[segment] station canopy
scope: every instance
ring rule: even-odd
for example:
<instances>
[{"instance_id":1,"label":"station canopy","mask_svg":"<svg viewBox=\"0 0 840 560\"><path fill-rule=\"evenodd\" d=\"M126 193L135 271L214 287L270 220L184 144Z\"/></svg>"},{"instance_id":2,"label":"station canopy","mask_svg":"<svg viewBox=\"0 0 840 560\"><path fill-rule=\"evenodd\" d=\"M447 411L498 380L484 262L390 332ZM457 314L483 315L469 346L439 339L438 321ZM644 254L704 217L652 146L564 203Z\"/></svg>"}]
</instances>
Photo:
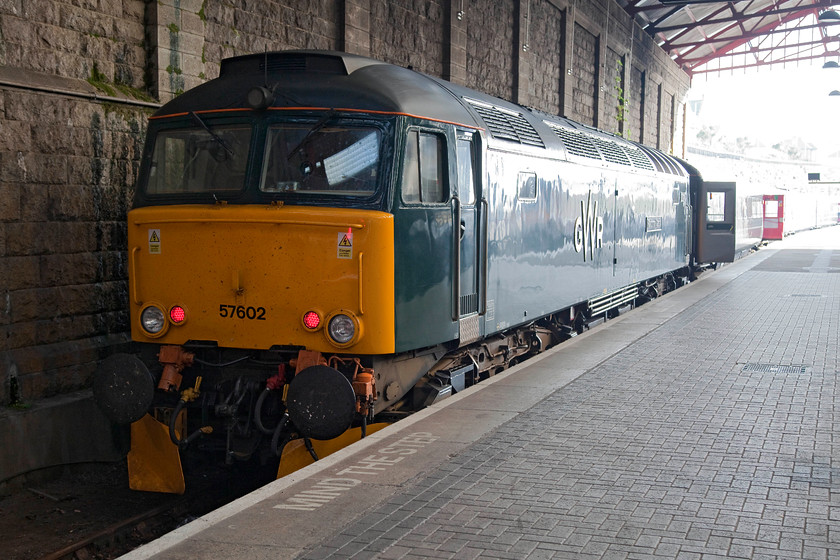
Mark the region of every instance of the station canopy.
<instances>
[{"instance_id":1,"label":"station canopy","mask_svg":"<svg viewBox=\"0 0 840 560\"><path fill-rule=\"evenodd\" d=\"M817 0L753 0L725 2L705 0L618 0L618 2L675 62L690 75L727 72L741 69L788 65L819 59L830 65L840 64L840 7L835 10L833 4L840 6L839 1Z\"/></svg>"}]
</instances>

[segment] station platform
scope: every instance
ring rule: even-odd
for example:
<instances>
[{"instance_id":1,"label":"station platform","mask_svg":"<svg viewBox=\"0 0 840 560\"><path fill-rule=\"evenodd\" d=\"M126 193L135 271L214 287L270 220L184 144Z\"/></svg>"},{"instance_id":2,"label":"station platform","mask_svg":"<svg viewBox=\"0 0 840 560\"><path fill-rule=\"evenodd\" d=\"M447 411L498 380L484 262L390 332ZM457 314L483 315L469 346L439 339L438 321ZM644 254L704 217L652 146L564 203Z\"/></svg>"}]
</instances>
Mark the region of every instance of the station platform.
<instances>
[{"instance_id":1,"label":"station platform","mask_svg":"<svg viewBox=\"0 0 840 560\"><path fill-rule=\"evenodd\" d=\"M704 276L691 284L590 331L259 490L122 557L129 560L149 559L504 558L840 558L840 226L797 234Z\"/></svg>"}]
</instances>

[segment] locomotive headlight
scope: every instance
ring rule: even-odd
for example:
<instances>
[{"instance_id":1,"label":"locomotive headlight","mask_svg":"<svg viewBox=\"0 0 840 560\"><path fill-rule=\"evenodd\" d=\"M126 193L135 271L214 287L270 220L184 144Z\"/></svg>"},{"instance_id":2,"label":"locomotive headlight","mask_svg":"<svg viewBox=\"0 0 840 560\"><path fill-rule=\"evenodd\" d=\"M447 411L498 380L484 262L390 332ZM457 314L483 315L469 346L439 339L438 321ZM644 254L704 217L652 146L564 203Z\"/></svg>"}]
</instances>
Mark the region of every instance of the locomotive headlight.
<instances>
[{"instance_id":1,"label":"locomotive headlight","mask_svg":"<svg viewBox=\"0 0 840 560\"><path fill-rule=\"evenodd\" d=\"M335 315L329 320L328 327L329 336L334 342L340 345L345 345L352 341L356 335L357 330L355 321L350 316L340 313Z\"/></svg>"},{"instance_id":2,"label":"locomotive headlight","mask_svg":"<svg viewBox=\"0 0 840 560\"><path fill-rule=\"evenodd\" d=\"M164 312L159 308L153 305L151 305L142 310L140 320L143 328L148 334L155 335L161 333L166 324Z\"/></svg>"}]
</instances>

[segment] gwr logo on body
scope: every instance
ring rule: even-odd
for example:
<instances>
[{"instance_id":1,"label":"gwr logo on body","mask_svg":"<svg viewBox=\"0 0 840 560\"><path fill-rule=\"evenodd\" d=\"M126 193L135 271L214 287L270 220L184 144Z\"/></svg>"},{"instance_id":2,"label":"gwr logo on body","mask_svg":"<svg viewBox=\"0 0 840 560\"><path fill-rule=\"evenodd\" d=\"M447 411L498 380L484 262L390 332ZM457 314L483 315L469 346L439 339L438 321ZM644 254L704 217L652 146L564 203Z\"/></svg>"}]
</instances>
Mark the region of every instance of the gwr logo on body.
<instances>
[{"instance_id":1,"label":"gwr logo on body","mask_svg":"<svg viewBox=\"0 0 840 560\"><path fill-rule=\"evenodd\" d=\"M584 261L588 260L594 260L594 252L596 248L601 248L602 244L604 224L603 217L597 215L598 209L598 204L597 200L593 200L591 190L586 201L581 200L581 213L580 217L576 218L574 225L574 245L576 252L583 253Z\"/></svg>"}]
</instances>

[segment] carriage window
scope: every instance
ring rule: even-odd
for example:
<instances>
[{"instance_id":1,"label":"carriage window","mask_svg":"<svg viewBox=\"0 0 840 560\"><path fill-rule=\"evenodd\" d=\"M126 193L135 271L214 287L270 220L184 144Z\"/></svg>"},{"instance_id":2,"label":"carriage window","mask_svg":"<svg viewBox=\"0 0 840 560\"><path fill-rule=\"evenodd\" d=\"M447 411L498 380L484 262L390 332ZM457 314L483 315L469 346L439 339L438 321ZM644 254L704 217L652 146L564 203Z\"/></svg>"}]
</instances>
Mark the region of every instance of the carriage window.
<instances>
[{"instance_id":1,"label":"carriage window","mask_svg":"<svg viewBox=\"0 0 840 560\"><path fill-rule=\"evenodd\" d=\"M445 142L440 135L422 132L414 130L408 133L404 157L402 188L404 203L438 203L445 202L448 198L448 191L446 177L446 160L444 152Z\"/></svg>"},{"instance_id":2,"label":"carriage window","mask_svg":"<svg viewBox=\"0 0 840 560\"><path fill-rule=\"evenodd\" d=\"M712 222L725 222L725 193L721 192L708 192L707 213L706 219L707 223Z\"/></svg>"},{"instance_id":3,"label":"carriage window","mask_svg":"<svg viewBox=\"0 0 840 560\"><path fill-rule=\"evenodd\" d=\"M518 196L520 200L531 201L535 201L537 194L537 181L536 174L531 172L520 172L518 175Z\"/></svg>"},{"instance_id":4,"label":"carriage window","mask_svg":"<svg viewBox=\"0 0 840 560\"><path fill-rule=\"evenodd\" d=\"M203 193L241 190L244 186L251 136L251 126L232 125L203 128L172 129L160 131L156 136L146 190L150 194L170 194Z\"/></svg>"}]
</instances>

